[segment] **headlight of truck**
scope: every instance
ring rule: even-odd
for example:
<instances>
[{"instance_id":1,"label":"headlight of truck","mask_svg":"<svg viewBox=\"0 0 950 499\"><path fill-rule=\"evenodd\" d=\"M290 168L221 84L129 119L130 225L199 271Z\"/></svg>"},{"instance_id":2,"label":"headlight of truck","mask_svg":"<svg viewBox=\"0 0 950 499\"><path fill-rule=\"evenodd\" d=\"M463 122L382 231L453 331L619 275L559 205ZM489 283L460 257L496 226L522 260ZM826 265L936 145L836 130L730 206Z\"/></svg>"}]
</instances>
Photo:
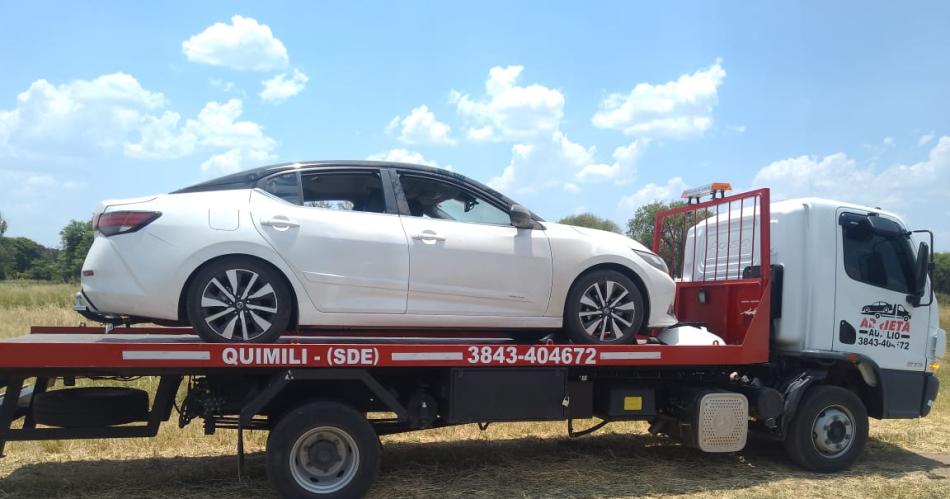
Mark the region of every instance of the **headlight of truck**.
<instances>
[{"instance_id":1,"label":"headlight of truck","mask_svg":"<svg viewBox=\"0 0 950 499\"><path fill-rule=\"evenodd\" d=\"M638 254L642 258L649 264L662 272L668 274L669 272L666 262L662 258L655 254L651 252L647 251L643 251L634 249L634 252Z\"/></svg>"}]
</instances>

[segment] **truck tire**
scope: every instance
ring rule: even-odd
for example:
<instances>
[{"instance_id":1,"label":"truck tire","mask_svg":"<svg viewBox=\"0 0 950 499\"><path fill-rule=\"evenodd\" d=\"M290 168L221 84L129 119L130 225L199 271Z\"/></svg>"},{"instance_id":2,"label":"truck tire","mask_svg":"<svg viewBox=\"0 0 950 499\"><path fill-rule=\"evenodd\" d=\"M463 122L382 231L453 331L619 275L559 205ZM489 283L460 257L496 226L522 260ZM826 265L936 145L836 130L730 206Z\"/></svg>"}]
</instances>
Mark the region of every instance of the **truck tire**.
<instances>
[{"instance_id":1,"label":"truck tire","mask_svg":"<svg viewBox=\"0 0 950 499\"><path fill-rule=\"evenodd\" d=\"M786 452L793 461L804 468L817 472L828 473L846 469L851 466L862 453L867 441L869 425L867 411L862 401L854 392L838 386L819 385L811 388L805 394L791 423L785 442Z\"/></svg>"},{"instance_id":2,"label":"truck tire","mask_svg":"<svg viewBox=\"0 0 950 499\"><path fill-rule=\"evenodd\" d=\"M142 390L122 387L86 387L80 388L62 389L36 394L33 399L33 415L35 422L42 425L69 428L86 428L118 425L145 420L148 410L148 393Z\"/></svg>"},{"instance_id":3,"label":"truck tire","mask_svg":"<svg viewBox=\"0 0 950 499\"><path fill-rule=\"evenodd\" d=\"M286 413L271 431L266 445L266 467L269 480L282 498L297 499L363 497L373 483L378 472L380 448L377 436L371 425L361 413L348 406L337 402L319 401L303 405Z\"/></svg>"}]
</instances>

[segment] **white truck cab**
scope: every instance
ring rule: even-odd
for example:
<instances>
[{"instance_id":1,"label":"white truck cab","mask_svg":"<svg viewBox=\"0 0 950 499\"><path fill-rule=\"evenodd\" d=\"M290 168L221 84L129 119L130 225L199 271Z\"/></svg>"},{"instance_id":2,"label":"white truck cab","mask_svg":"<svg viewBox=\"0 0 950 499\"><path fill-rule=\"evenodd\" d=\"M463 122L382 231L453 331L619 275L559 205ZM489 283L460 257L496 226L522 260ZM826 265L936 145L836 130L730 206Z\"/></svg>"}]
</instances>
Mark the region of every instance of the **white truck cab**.
<instances>
[{"instance_id":1,"label":"white truck cab","mask_svg":"<svg viewBox=\"0 0 950 499\"><path fill-rule=\"evenodd\" d=\"M825 199L803 198L769 203L769 256L773 278L772 336L770 349L774 359L799 359L804 366L841 361L856 368L861 380L848 381L866 395L869 416L880 418L911 418L927 415L939 389L934 372L946 350L946 332L940 328L938 306L930 281L932 234L925 242L916 240L930 231L910 231L896 214L865 206ZM728 211L710 212L690 227L685 238L682 281L705 281L735 278L758 268L762 238L754 230L759 211L729 206Z\"/></svg>"},{"instance_id":2,"label":"white truck cab","mask_svg":"<svg viewBox=\"0 0 950 499\"><path fill-rule=\"evenodd\" d=\"M771 262L782 267L781 300L781 317L775 320L773 346L778 353L794 355L856 355L863 380L870 387L879 387L882 395L881 407L869 407L870 415L880 417L918 417L929 412L938 385L933 373L946 350L946 332L939 328L938 305L930 283L930 241L915 243L914 235L896 214L869 207L823 199L806 198L771 203Z\"/></svg>"}]
</instances>

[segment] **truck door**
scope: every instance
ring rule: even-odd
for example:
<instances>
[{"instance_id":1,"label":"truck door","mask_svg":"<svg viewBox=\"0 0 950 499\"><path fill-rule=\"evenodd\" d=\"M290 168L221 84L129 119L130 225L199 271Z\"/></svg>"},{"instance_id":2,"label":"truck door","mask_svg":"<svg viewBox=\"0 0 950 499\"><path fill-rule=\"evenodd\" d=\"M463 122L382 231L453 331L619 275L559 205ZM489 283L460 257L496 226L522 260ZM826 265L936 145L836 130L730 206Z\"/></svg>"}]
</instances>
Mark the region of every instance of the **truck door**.
<instances>
[{"instance_id":1,"label":"truck door","mask_svg":"<svg viewBox=\"0 0 950 499\"><path fill-rule=\"evenodd\" d=\"M914 308L907 300L913 289L915 253L910 238L899 222L883 215L871 215L848 209L839 209L838 216L834 338L833 347L835 351L852 352L869 356L883 369L923 370L925 365L926 347L930 319L929 308Z\"/></svg>"}]
</instances>

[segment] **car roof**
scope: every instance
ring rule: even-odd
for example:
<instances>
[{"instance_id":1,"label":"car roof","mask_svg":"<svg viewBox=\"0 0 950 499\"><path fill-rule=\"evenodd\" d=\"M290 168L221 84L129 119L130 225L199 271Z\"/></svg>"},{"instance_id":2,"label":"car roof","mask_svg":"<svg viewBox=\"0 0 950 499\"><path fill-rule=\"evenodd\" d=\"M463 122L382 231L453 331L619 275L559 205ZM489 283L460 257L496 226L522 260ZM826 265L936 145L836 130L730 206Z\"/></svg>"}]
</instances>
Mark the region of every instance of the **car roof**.
<instances>
[{"instance_id":1,"label":"car roof","mask_svg":"<svg viewBox=\"0 0 950 499\"><path fill-rule=\"evenodd\" d=\"M218 191L234 189L249 189L255 186L258 180L273 174L294 170L337 167L370 168L393 168L401 170L413 170L448 177L474 185L495 195L504 198L502 194L487 186L477 181L449 170L432 166L387 161L349 160L323 160L319 161L299 161L262 166L212 179L174 191L172 195L187 192Z\"/></svg>"},{"instance_id":2,"label":"car roof","mask_svg":"<svg viewBox=\"0 0 950 499\"><path fill-rule=\"evenodd\" d=\"M510 205L516 203L511 199L490 187L468 177L446 169L425 165L396 162L361 160L319 160L282 163L262 166L220 177L186 187L172 192L172 194L225 190L246 189L254 188L259 180L270 175L287 171L335 167L370 168L379 168L415 171L453 179L487 193L501 201Z\"/></svg>"}]
</instances>

